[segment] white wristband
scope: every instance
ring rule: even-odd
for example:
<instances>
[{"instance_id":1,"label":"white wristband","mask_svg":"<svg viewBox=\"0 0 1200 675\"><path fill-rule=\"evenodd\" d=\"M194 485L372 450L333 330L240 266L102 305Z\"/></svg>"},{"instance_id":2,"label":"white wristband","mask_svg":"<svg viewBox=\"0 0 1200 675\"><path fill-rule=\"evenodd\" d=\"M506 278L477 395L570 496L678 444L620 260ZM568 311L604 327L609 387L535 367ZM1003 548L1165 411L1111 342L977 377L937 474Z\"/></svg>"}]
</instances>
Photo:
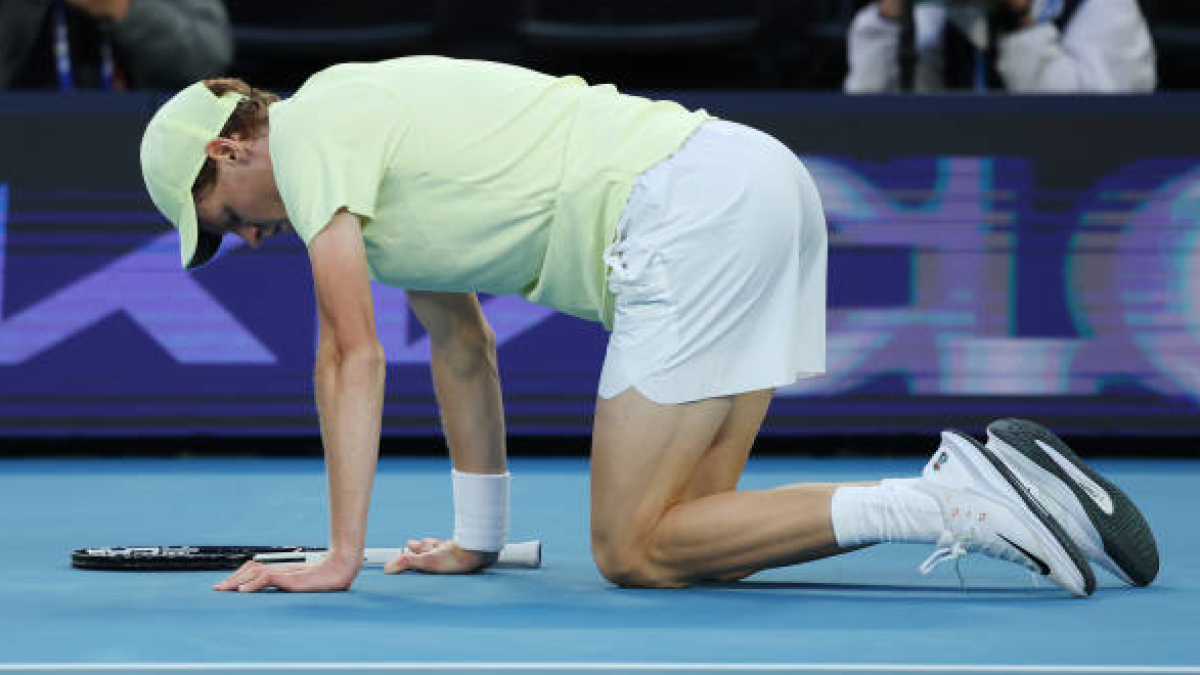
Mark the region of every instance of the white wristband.
<instances>
[{"instance_id":1,"label":"white wristband","mask_svg":"<svg viewBox=\"0 0 1200 675\"><path fill-rule=\"evenodd\" d=\"M460 472L452 468L452 479L454 510L454 542L461 548L474 551L499 552L507 541L509 513L510 474L481 474Z\"/></svg>"}]
</instances>

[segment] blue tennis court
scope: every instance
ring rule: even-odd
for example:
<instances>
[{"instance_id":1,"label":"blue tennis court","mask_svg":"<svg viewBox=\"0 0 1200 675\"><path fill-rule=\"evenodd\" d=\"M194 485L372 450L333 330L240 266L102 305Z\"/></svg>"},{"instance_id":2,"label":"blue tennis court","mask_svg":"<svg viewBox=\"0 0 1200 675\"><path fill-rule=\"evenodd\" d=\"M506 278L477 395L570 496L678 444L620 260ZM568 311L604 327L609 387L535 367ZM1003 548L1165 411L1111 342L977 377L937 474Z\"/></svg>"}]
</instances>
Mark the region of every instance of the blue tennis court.
<instances>
[{"instance_id":1,"label":"blue tennis court","mask_svg":"<svg viewBox=\"0 0 1200 675\"><path fill-rule=\"evenodd\" d=\"M863 672L1200 673L1200 546L1195 539L1200 462L1200 144L1200 0L699 0L454 0L281 3L277 0L0 0L0 534L11 544L0 579L0 673L340 673ZM675 462L660 474L638 465L647 443L624 432L673 429L648 404L776 390L742 488L918 475L944 424L980 433L998 417L1030 418L1064 436L1136 500L1156 533L1162 569L1150 588L1129 588L1097 567L1098 592L1083 600L1013 564L974 555L920 575L923 561L947 562L968 543L997 550L996 510L942 499L913 527L873 526L858 508L840 509L844 542L933 538L950 522L950 546L887 545L727 583L676 590L621 589L603 579L590 555L587 444L612 437L613 476L651 478L675 497L729 488L721 461L760 428L751 395L715 416L681 415L670 446L706 447L713 464ZM348 593L239 595L211 590L228 572L109 572L72 569L71 550L112 545L325 545L329 536L326 478L318 447L351 459L368 434L383 445L367 545L396 548L411 538L450 536L481 551L500 543L504 479L461 476L455 529L449 461L426 453L452 444L467 475L505 438L514 448L510 541L541 540L543 566L452 577L363 570ZM635 554L606 556L617 571L656 571L639 549L655 489L607 480L598 531ZM748 549L767 558L795 507L746 502L690 520L706 541L757 533ZM1106 490L1075 478L1143 572L1150 566L1140 521ZM898 522L917 511L844 493L837 503L879 506ZM1047 567L1046 556L1004 535L1005 553ZM649 401L598 402L629 385ZM365 494L359 471L338 496ZM411 291L478 292L474 300ZM355 419L381 402L379 419Z\"/></svg>"},{"instance_id":2,"label":"blue tennis court","mask_svg":"<svg viewBox=\"0 0 1200 675\"><path fill-rule=\"evenodd\" d=\"M11 548L0 589L0 671L262 671L597 672L616 669L651 672L814 671L1200 672L1200 548L1195 535L1194 487L1200 477L1200 462L1185 460L1107 460L1094 463L1139 501L1159 540L1163 564L1157 582L1145 589L1127 588L1100 570L1096 595L1080 601L1044 581L1036 588L1024 569L972 555L962 561L963 590L950 564L923 578L916 569L930 548L892 545L754 576L742 582L678 590L617 589L598 575L589 554L586 460L515 458L511 539L542 538L545 564L538 570L500 570L460 577L385 574L366 568L349 593L236 595L209 590L222 572L102 572L71 569L68 551L85 546L182 544L323 544L327 533L323 466L318 459L207 459L0 460L0 523ZM410 536L445 535L451 527L448 462L436 459L386 458L380 464L368 545L394 547ZM763 459L752 459L741 487L765 487L789 482L846 480L918 473L921 459Z\"/></svg>"}]
</instances>

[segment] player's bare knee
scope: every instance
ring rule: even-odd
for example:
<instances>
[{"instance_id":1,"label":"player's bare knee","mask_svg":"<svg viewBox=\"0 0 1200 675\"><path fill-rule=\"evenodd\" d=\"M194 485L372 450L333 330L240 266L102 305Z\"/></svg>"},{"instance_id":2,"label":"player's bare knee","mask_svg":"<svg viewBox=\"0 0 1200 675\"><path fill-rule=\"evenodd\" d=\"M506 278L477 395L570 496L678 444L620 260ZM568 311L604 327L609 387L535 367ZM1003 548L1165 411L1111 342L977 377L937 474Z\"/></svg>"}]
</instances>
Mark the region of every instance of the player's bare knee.
<instances>
[{"instance_id":1,"label":"player's bare knee","mask_svg":"<svg viewBox=\"0 0 1200 675\"><path fill-rule=\"evenodd\" d=\"M598 566L603 576L612 583L618 586L633 588L675 588L685 586L683 582L657 570L652 566L636 559L623 559L616 561L598 562Z\"/></svg>"},{"instance_id":2,"label":"player's bare knee","mask_svg":"<svg viewBox=\"0 0 1200 675\"><path fill-rule=\"evenodd\" d=\"M632 546L621 546L603 545L593 542L593 553L598 569L605 578L616 585L624 587L659 588L674 588L686 586L686 582L675 575L665 566L655 563L643 548Z\"/></svg>"}]
</instances>

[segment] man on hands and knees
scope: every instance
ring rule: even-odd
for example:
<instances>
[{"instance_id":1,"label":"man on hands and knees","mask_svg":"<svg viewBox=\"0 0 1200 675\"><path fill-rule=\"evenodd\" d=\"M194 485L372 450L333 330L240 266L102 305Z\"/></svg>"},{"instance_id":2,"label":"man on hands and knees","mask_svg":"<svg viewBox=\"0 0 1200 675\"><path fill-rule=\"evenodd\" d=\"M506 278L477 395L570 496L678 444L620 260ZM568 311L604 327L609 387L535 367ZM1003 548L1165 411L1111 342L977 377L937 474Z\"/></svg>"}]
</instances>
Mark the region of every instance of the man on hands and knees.
<instances>
[{"instance_id":1,"label":"man on hands and knees","mask_svg":"<svg viewBox=\"0 0 1200 675\"><path fill-rule=\"evenodd\" d=\"M433 382L453 465L456 523L453 540L418 539L387 571L474 572L493 563L507 533L509 488L496 341L474 293L513 294L604 325L611 331L596 402L591 465L591 528L594 557L603 575L618 585L678 587L841 553L868 544L897 541L935 544L926 568L972 551L1014 562L1049 577L1076 596L1091 593L1095 579L1079 548L1110 558L1136 582L1145 580L1153 547L1133 533L1102 526L1068 483L1075 474L1041 469L1056 463L1005 433L1010 452L999 452L950 431L920 477L867 484L797 484L762 491L735 489L775 388L825 370L826 227L817 188L794 152L764 133L667 102L624 95L611 88L499 64L412 56L380 63L339 65L318 73L285 102L233 79L197 83L162 105L142 140L142 167L153 202L181 233L181 266L192 270L215 256L223 233L234 232L252 244L293 229L307 245L320 321L315 387L329 482L332 554L320 563L279 569L250 563L217 586L220 590L339 590L349 588L361 564L380 431L386 362L375 328L369 279L406 289L414 312L430 336ZM1098 532L1097 546L1078 540Z\"/></svg>"}]
</instances>

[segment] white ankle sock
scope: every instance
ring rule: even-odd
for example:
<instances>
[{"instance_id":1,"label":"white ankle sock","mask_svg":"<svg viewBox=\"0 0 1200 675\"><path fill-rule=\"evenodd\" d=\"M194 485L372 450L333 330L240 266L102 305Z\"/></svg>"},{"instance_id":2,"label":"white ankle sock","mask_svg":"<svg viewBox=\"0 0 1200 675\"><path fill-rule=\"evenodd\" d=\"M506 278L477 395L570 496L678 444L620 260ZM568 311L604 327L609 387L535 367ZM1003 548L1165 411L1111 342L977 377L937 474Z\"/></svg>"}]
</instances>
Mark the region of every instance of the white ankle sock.
<instances>
[{"instance_id":1,"label":"white ankle sock","mask_svg":"<svg viewBox=\"0 0 1200 675\"><path fill-rule=\"evenodd\" d=\"M872 543L893 542L926 543L936 542L943 529L943 517L936 499L912 487L920 478L905 479L886 479L876 486L848 486L837 489L832 497L831 518L838 545L843 547Z\"/></svg>"}]
</instances>

